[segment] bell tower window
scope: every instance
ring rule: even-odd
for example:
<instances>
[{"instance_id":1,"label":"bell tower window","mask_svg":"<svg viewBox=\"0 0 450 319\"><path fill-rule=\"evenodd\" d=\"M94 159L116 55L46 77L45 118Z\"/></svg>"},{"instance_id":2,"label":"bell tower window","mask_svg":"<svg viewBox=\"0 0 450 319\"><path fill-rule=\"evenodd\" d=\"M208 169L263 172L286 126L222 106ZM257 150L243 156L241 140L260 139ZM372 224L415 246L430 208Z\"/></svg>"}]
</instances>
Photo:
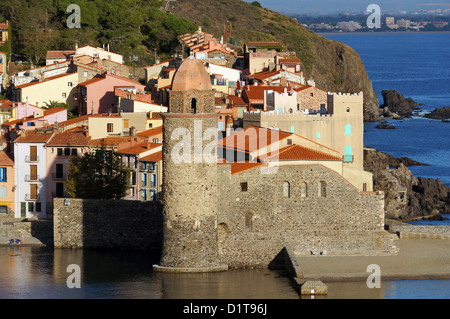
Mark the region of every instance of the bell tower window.
<instances>
[{"instance_id":1,"label":"bell tower window","mask_svg":"<svg viewBox=\"0 0 450 319\"><path fill-rule=\"evenodd\" d=\"M191 112L194 114L198 113L197 112L197 99L193 98L191 101Z\"/></svg>"}]
</instances>

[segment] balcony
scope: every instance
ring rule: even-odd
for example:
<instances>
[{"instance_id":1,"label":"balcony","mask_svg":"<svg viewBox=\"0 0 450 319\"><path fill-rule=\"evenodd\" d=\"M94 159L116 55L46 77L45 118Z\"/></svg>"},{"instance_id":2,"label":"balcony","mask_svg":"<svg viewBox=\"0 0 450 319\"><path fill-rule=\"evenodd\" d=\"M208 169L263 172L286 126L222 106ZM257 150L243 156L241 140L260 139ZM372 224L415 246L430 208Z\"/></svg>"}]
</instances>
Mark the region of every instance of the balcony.
<instances>
[{"instance_id":1,"label":"balcony","mask_svg":"<svg viewBox=\"0 0 450 319\"><path fill-rule=\"evenodd\" d=\"M62 173L64 174L52 173L52 179L57 180L65 180L66 178L66 174Z\"/></svg>"},{"instance_id":2,"label":"balcony","mask_svg":"<svg viewBox=\"0 0 450 319\"><path fill-rule=\"evenodd\" d=\"M39 162L39 156L25 156L25 162L28 163L35 163Z\"/></svg>"},{"instance_id":3,"label":"balcony","mask_svg":"<svg viewBox=\"0 0 450 319\"><path fill-rule=\"evenodd\" d=\"M36 182L40 181L40 179L39 175L25 175L24 181L27 182Z\"/></svg>"},{"instance_id":4,"label":"balcony","mask_svg":"<svg viewBox=\"0 0 450 319\"><path fill-rule=\"evenodd\" d=\"M40 194L25 194L25 201L39 201L40 199Z\"/></svg>"},{"instance_id":5,"label":"balcony","mask_svg":"<svg viewBox=\"0 0 450 319\"><path fill-rule=\"evenodd\" d=\"M52 197L57 198L71 198L71 197L68 193L64 192L60 193L62 192L52 192Z\"/></svg>"}]
</instances>

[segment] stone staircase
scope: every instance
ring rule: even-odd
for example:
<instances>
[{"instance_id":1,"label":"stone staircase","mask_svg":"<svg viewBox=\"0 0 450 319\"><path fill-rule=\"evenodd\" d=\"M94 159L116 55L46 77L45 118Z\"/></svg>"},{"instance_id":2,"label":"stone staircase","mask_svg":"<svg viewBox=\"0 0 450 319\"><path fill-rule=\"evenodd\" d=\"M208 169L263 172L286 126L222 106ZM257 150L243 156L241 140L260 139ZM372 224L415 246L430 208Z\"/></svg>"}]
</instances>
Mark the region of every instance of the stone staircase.
<instances>
[{"instance_id":1,"label":"stone staircase","mask_svg":"<svg viewBox=\"0 0 450 319\"><path fill-rule=\"evenodd\" d=\"M9 242L12 239L16 240L21 238L21 236L25 236L22 243L24 245L43 245L43 243L38 239L32 236L29 232L24 229L26 227L20 227L20 221L18 221L14 218L2 218L0 221L0 246L11 245Z\"/></svg>"}]
</instances>

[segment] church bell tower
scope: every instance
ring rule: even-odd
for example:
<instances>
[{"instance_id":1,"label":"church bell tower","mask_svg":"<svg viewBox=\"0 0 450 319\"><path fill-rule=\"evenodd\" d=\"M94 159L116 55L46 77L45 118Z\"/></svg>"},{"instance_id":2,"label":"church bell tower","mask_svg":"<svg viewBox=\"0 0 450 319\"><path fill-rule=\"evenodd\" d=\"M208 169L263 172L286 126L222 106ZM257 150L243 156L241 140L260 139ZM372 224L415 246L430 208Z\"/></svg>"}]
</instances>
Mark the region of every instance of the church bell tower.
<instances>
[{"instance_id":1,"label":"church bell tower","mask_svg":"<svg viewBox=\"0 0 450 319\"><path fill-rule=\"evenodd\" d=\"M214 96L209 75L205 68L195 57L191 56L180 65L174 77L170 94L169 112L161 114L163 118L163 212L164 223L163 232L163 249L160 265L153 265L154 271L169 272L207 272L228 270L228 266L220 263L218 248L217 220L218 216L217 157L217 131L218 123L217 114L214 110ZM215 148L208 147L215 143Z\"/></svg>"}]
</instances>

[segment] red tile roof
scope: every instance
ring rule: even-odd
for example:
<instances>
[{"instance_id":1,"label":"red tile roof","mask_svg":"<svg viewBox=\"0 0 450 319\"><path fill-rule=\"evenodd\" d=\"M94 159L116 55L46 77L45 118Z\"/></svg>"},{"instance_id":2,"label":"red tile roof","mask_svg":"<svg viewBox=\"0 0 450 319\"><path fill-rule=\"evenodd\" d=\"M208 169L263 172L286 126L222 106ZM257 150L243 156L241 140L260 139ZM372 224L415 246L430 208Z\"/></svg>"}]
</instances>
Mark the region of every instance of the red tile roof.
<instances>
[{"instance_id":1,"label":"red tile roof","mask_svg":"<svg viewBox=\"0 0 450 319\"><path fill-rule=\"evenodd\" d=\"M141 137L149 137L154 136L160 134L162 134L163 130L163 126L158 126L160 127L153 128L143 131L137 133L138 136Z\"/></svg>"},{"instance_id":2,"label":"red tile roof","mask_svg":"<svg viewBox=\"0 0 450 319\"><path fill-rule=\"evenodd\" d=\"M266 71L253 74L249 76L249 78L253 78L262 81L266 79L277 75L281 73L282 70L275 70L273 71Z\"/></svg>"},{"instance_id":3,"label":"red tile roof","mask_svg":"<svg viewBox=\"0 0 450 319\"><path fill-rule=\"evenodd\" d=\"M280 59L279 62L280 64L285 63L300 63L301 61L301 60L297 58L293 58L291 59Z\"/></svg>"},{"instance_id":4,"label":"red tile roof","mask_svg":"<svg viewBox=\"0 0 450 319\"><path fill-rule=\"evenodd\" d=\"M47 132L25 131L25 135L21 135L21 136L14 140L14 143L46 143L52 137L54 132L53 131L49 132L48 132Z\"/></svg>"},{"instance_id":5,"label":"red tile roof","mask_svg":"<svg viewBox=\"0 0 450 319\"><path fill-rule=\"evenodd\" d=\"M122 144L129 143L133 143L134 139L136 139L135 142L143 142L144 138L136 136L124 136L120 137L118 136L116 137L108 137L97 139L91 140L90 146L95 147L99 147L103 146L108 147L116 147Z\"/></svg>"},{"instance_id":6,"label":"red tile roof","mask_svg":"<svg viewBox=\"0 0 450 319\"><path fill-rule=\"evenodd\" d=\"M67 131L63 133L57 132L56 131L54 136L47 142L46 146L88 146L90 143L90 139L87 135L86 130L81 128L75 128L75 129Z\"/></svg>"},{"instance_id":7,"label":"red tile roof","mask_svg":"<svg viewBox=\"0 0 450 319\"><path fill-rule=\"evenodd\" d=\"M157 148L162 146L162 144L160 143L147 143L143 142L145 143L140 143L127 148L123 148L118 151L118 153L123 154L137 155L152 149Z\"/></svg>"},{"instance_id":8,"label":"red tile roof","mask_svg":"<svg viewBox=\"0 0 450 319\"><path fill-rule=\"evenodd\" d=\"M3 166L14 166L14 162L10 154L6 153L5 151L1 151L0 154L0 165Z\"/></svg>"},{"instance_id":9,"label":"red tile roof","mask_svg":"<svg viewBox=\"0 0 450 319\"><path fill-rule=\"evenodd\" d=\"M33 82L32 82L21 85L15 87L16 89L20 89L35 85L51 81L57 79L67 76L75 74L78 74L75 72L73 73L66 73L57 75L50 77L47 78L42 81L38 82L39 81Z\"/></svg>"},{"instance_id":10,"label":"red tile roof","mask_svg":"<svg viewBox=\"0 0 450 319\"><path fill-rule=\"evenodd\" d=\"M269 154L259 158L270 161L273 160L285 161L296 160L325 161L342 161L342 158L319 151L298 145L290 145L279 150L279 151L272 152Z\"/></svg>"},{"instance_id":11,"label":"red tile roof","mask_svg":"<svg viewBox=\"0 0 450 319\"><path fill-rule=\"evenodd\" d=\"M151 154L139 159L140 161L157 162L162 161L162 151L158 151L158 152Z\"/></svg>"},{"instance_id":12,"label":"red tile roof","mask_svg":"<svg viewBox=\"0 0 450 319\"><path fill-rule=\"evenodd\" d=\"M76 52L74 51L66 50L63 50L59 51L47 51L46 58L47 59L65 59L69 56L74 54Z\"/></svg>"},{"instance_id":13,"label":"red tile roof","mask_svg":"<svg viewBox=\"0 0 450 319\"><path fill-rule=\"evenodd\" d=\"M218 141L218 146L228 150L232 150L249 153L256 151L262 148L293 135L294 134L281 131L273 130L266 128L251 126L245 129L236 131L235 133Z\"/></svg>"},{"instance_id":14,"label":"red tile roof","mask_svg":"<svg viewBox=\"0 0 450 319\"><path fill-rule=\"evenodd\" d=\"M263 100L264 98L264 92L270 90L272 90L279 93L284 93L285 89L289 92L291 89L291 87L277 86L272 86L254 85L244 86L243 95L244 95L250 100Z\"/></svg>"}]
</instances>

